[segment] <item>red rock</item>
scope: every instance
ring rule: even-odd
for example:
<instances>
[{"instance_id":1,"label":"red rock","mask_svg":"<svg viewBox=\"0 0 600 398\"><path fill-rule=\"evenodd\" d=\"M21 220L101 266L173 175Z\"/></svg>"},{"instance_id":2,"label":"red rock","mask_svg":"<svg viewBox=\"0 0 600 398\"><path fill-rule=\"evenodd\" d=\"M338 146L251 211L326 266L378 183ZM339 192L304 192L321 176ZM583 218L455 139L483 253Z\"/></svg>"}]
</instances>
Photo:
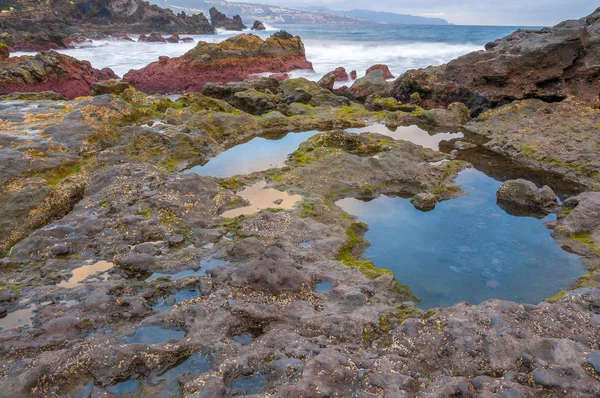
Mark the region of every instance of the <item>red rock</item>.
<instances>
[{"instance_id":1,"label":"red rock","mask_svg":"<svg viewBox=\"0 0 600 398\"><path fill-rule=\"evenodd\" d=\"M331 91L336 95L341 96L345 96L349 91L350 90L348 86L341 86L343 87L335 88Z\"/></svg>"},{"instance_id":2,"label":"red rock","mask_svg":"<svg viewBox=\"0 0 600 398\"><path fill-rule=\"evenodd\" d=\"M17 92L31 92L54 91L70 99L80 96L89 95L92 85L97 82L117 77L112 70L107 68L100 70L93 68L88 61L80 61L72 57L52 51L46 51L33 56L26 56L9 58L7 62L0 63L0 95L5 95Z\"/></svg>"},{"instance_id":3,"label":"red rock","mask_svg":"<svg viewBox=\"0 0 600 398\"><path fill-rule=\"evenodd\" d=\"M191 37L184 37L180 39L182 40L181 41L185 43L192 42L195 40Z\"/></svg>"},{"instance_id":4,"label":"red rock","mask_svg":"<svg viewBox=\"0 0 600 398\"><path fill-rule=\"evenodd\" d=\"M344 67L339 67L334 70L328 73L329 74L334 74L335 76L335 82L345 82L349 80L349 77Z\"/></svg>"},{"instance_id":5,"label":"red rock","mask_svg":"<svg viewBox=\"0 0 600 398\"><path fill-rule=\"evenodd\" d=\"M172 43L179 43L181 41L180 37L176 34L174 34L166 39L167 42Z\"/></svg>"},{"instance_id":6,"label":"red rock","mask_svg":"<svg viewBox=\"0 0 600 398\"><path fill-rule=\"evenodd\" d=\"M163 43L167 42L167 38L166 40L161 34L154 32L147 36L144 34L140 35L138 39L139 42L158 42Z\"/></svg>"},{"instance_id":7,"label":"red rock","mask_svg":"<svg viewBox=\"0 0 600 398\"><path fill-rule=\"evenodd\" d=\"M243 34L232 37L220 43L199 42L196 47L181 57L171 58L162 58L157 62L152 63L142 69L129 71L122 79L138 89L148 93L163 93L187 91L201 92L204 85L209 82L222 83L245 80L253 74L264 72L282 73L297 69L312 69L312 64L306 60L303 43L299 37L295 37L285 32L279 32L264 40L255 35Z\"/></svg>"},{"instance_id":8,"label":"red rock","mask_svg":"<svg viewBox=\"0 0 600 398\"><path fill-rule=\"evenodd\" d=\"M357 72L356 70L352 70L350 73L350 77L352 80L356 80L357 78Z\"/></svg>"},{"instance_id":9,"label":"red rock","mask_svg":"<svg viewBox=\"0 0 600 398\"><path fill-rule=\"evenodd\" d=\"M390 71L387 65L381 64L376 64L367 69L366 73L365 75L369 74L371 71L376 70L381 70L384 74L385 79L392 79L395 77L394 76Z\"/></svg>"},{"instance_id":10,"label":"red rock","mask_svg":"<svg viewBox=\"0 0 600 398\"><path fill-rule=\"evenodd\" d=\"M276 79L281 82L282 81L284 81L290 78L290 75L287 73L275 73L277 74L272 74L268 77L272 77Z\"/></svg>"}]
</instances>

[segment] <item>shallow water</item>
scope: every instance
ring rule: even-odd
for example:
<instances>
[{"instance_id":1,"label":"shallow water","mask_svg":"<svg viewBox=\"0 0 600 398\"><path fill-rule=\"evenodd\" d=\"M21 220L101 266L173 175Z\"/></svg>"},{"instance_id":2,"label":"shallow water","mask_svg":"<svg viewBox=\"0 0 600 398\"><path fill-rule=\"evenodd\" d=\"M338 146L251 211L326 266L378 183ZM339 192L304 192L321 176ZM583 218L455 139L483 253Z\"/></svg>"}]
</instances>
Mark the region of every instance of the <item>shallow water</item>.
<instances>
[{"instance_id":1,"label":"shallow water","mask_svg":"<svg viewBox=\"0 0 600 398\"><path fill-rule=\"evenodd\" d=\"M88 264L77 268L72 271L72 277L65 281L60 282L57 286L69 289L77 287L80 283L90 276L95 275L101 274L109 270L114 267L113 263L105 261L99 261L92 264Z\"/></svg>"},{"instance_id":2,"label":"shallow water","mask_svg":"<svg viewBox=\"0 0 600 398\"><path fill-rule=\"evenodd\" d=\"M225 218L234 218L243 215L248 215L253 214L268 208L289 210L297 203L302 200L302 196L298 195L291 195L285 192L270 188L266 188L266 181L261 181L237 193L237 195L250 202L249 206L228 210L220 215Z\"/></svg>"},{"instance_id":3,"label":"shallow water","mask_svg":"<svg viewBox=\"0 0 600 398\"><path fill-rule=\"evenodd\" d=\"M193 298L198 297L198 293L199 293L197 289L191 289L193 290L186 289L164 298L159 299L158 303L152 306L152 309L161 312L165 311L173 307L177 304L189 299ZM173 301L172 303L169 301Z\"/></svg>"},{"instance_id":4,"label":"shallow water","mask_svg":"<svg viewBox=\"0 0 600 398\"><path fill-rule=\"evenodd\" d=\"M469 195L439 203L432 212L422 212L415 209L408 199L387 197L383 196L370 202L364 202L349 198L336 202L341 208L368 224L369 230L364 237L372 244L364 253L367 259L373 261L376 266L392 270L399 281L407 285L422 301L420 307L448 306L464 301L474 304L493 298L536 304L561 290L586 272L578 256L565 251L556 243L543 223L555 219L553 214L541 220L531 217L516 217L508 214L496 204L495 192L501 183L474 169L466 169L455 180Z\"/></svg>"},{"instance_id":5,"label":"shallow water","mask_svg":"<svg viewBox=\"0 0 600 398\"><path fill-rule=\"evenodd\" d=\"M315 289L316 292L327 292L331 291L332 285L330 282L320 282L316 284Z\"/></svg>"},{"instance_id":6,"label":"shallow water","mask_svg":"<svg viewBox=\"0 0 600 398\"><path fill-rule=\"evenodd\" d=\"M0 319L0 331L5 330L12 329L24 326L31 326L33 317L37 308L37 305L33 304L26 308L20 309L10 312L4 317Z\"/></svg>"},{"instance_id":7,"label":"shallow water","mask_svg":"<svg viewBox=\"0 0 600 398\"><path fill-rule=\"evenodd\" d=\"M281 167L285 164L288 154L295 151L301 143L318 133L317 131L309 131L298 133L290 133L282 137L270 138L260 137L256 137L247 142L228 149L209 161L204 166L195 166L185 171L185 173L194 173L205 176L209 176L222 178L240 174L247 174L268 169Z\"/></svg>"},{"instance_id":8,"label":"shallow water","mask_svg":"<svg viewBox=\"0 0 600 398\"><path fill-rule=\"evenodd\" d=\"M161 272L154 272L150 277L145 280L146 282L150 282L159 278L164 277L174 280L180 279L188 276L195 275L204 275L205 272L220 265L227 264L227 261L222 260L218 259L214 259L210 260L202 260L199 268L186 270L170 274Z\"/></svg>"},{"instance_id":9,"label":"shallow water","mask_svg":"<svg viewBox=\"0 0 600 398\"><path fill-rule=\"evenodd\" d=\"M122 382L106 387L106 390L115 395L123 395L131 393L135 391L139 388L140 384L140 380L129 379Z\"/></svg>"},{"instance_id":10,"label":"shallow water","mask_svg":"<svg viewBox=\"0 0 600 398\"><path fill-rule=\"evenodd\" d=\"M409 126L401 126L394 129L386 126L383 124L377 123L366 127L360 128L352 128L344 130L351 133L362 133L366 132L377 133L388 136L396 140L401 140L408 141L421 146L435 150L439 150L440 144L441 142L464 137L463 132L453 133L429 133L415 125Z\"/></svg>"},{"instance_id":11,"label":"shallow water","mask_svg":"<svg viewBox=\"0 0 600 398\"><path fill-rule=\"evenodd\" d=\"M248 332L233 336L233 340L243 345L247 345L248 344L252 341L254 340L254 336L251 333Z\"/></svg>"},{"instance_id":12,"label":"shallow water","mask_svg":"<svg viewBox=\"0 0 600 398\"><path fill-rule=\"evenodd\" d=\"M265 377L261 374L257 374L246 378L239 378L233 381L231 391L232 396L241 396L257 394L263 391L265 387Z\"/></svg>"},{"instance_id":13,"label":"shallow water","mask_svg":"<svg viewBox=\"0 0 600 398\"><path fill-rule=\"evenodd\" d=\"M155 385L162 382L169 384L175 381L180 377L187 374L196 375L210 371L213 367L212 363L208 357L201 353L191 355L186 359L180 363L173 366L158 375L154 376L150 379L151 384Z\"/></svg>"},{"instance_id":14,"label":"shallow water","mask_svg":"<svg viewBox=\"0 0 600 398\"><path fill-rule=\"evenodd\" d=\"M127 337L123 340L124 344L158 344L173 340L174 341L180 340L186 333L184 329L173 329L163 328L159 326L145 326L137 329L133 335Z\"/></svg>"}]
</instances>

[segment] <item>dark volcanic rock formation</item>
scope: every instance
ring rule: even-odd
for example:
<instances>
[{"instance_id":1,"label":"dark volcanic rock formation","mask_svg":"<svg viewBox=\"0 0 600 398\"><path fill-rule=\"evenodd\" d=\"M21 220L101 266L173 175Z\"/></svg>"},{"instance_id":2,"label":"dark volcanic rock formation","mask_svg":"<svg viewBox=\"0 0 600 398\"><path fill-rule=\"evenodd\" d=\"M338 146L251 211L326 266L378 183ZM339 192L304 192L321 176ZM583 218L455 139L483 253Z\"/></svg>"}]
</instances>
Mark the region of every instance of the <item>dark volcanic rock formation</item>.
<instances>
[{"instance_id":1,"label":"dark volcanic rock formation","mask_svg":"<svg viewBox=\"0 0 600 398\"><path fill-rule=\"evenodd\" d=\"M40 53L34 56L14 57L0 63L0 95L4 95L19 92L32 92L53 91L72 99L79 96L89 95L93 84L103 80L117 77L112 70L107 68L100 70L93 68L88 61L80 61L72 57L50 51Z\"/></svg>"},{"instance_id":2,"label":"dark volcanic rock formation","mask_svg":"<svg viewBox=\"0 0 600 398\"><path fill-rule=\"evenodd\" d=\"M139 70L129 71L123 79L140 90L150 93L163 93L183 91L200 92L205 84L209 82L224 83L243 80L255 73L266 72L285 72L297 69L312 69L312 64L306 60L303 43L299 37L294 37L284 32L279 32L264 40L255 35L243 34L230 38L221 43L211 43L201 42L192 50L180 57L175 58L161 57L159 61L151 64Z\"/></svg>"},{"instance_id":3,"label":"dark volcanic rock formation","mask_svg":"<svg viewBox=\"0 0 600 398\"><path fill-rule=\"evenodd\" d=\"M73 2L54 0L50 2L34 0L28 2L32 9L12 12L0 19L0 40L4 41L14 50L37 51L70 47L71 38L100 32L106 34L120 33L124 32L138 34L156 31L162 33L211 34L215 30L203 14L188 16L183 12L176 15L170 10L151 5L141 0L81 0Z\"/></svg>"},{"instance_id":4,"label":"dark volcanic rock formation","mask_svg":"<svg viewBox=\"0 0 600 398\"><path fill-rule=\"evenodd\" d=\"M235 15L233 18L229 18L224 14L218 11L216 8L212 7L209 11L212 25L215 28L221 28L226 30L237 31L241 31L247 28L243 23L241 18L239 15Z\"/></svg>"},{"instance_id":5,"label":"dark volcanic rock formation","mask_svg":"<svg viewBox=\"0 0 600 398\"><path fill-rule=\"evenodd\" d=\"M251 30L259 31L263 31L267 29L266 28L262 22L257 20L256 20L251 28Z\"/></svg>"},{"instance_id":6,"label":"dark volcanic rock formation","mask_svg":"<svg viewBox=\"0 0 600 398\"><path fill-rule=\"evenodd\" d=\"M600 91L598 80L600 73L600 8L589 16L578 20L565 21L553 27L540 30L519 30L509 36L486 45L486 50L470 53L439 67L408 71L394 83L393 96L402 102L407 102L413 93L418 93L427 106L447 105L456 101L466 103L475 114L517 99L537 98L549 102L560 101L570 95L574 96L591 104L598 104Z\"/></svg>"}]
</instances>

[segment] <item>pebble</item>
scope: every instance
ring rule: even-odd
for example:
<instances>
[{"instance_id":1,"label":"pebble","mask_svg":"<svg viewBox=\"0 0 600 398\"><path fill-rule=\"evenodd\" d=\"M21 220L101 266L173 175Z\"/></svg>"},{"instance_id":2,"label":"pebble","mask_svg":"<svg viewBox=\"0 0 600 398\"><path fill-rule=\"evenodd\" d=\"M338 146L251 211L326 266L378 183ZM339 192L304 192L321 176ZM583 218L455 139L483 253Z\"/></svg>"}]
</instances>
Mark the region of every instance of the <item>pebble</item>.
<instances>
[{"instance_id":1,"label":"pebble","mask_svg":"<svg viewBox=\"0 0 600 398\"><path fill-rule=\"evenodd\" d=\"M491 289L495 289L499 287L500 285L498 281L494 280L491 280L486 282L486 287L490 288Z\"/></svg>"}]
</instances>

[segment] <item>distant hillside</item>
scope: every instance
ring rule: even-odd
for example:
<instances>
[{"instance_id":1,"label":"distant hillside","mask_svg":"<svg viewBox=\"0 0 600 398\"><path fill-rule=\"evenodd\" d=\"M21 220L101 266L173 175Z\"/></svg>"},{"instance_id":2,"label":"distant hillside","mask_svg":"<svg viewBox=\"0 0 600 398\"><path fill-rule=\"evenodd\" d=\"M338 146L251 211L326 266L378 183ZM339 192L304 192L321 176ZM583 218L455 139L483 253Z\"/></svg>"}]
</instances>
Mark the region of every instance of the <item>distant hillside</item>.
<instances>
[{"instance_id":1,"label":"distant hillside","mask_svg":"<svg viewBox=\"0 0 600 398\"><path fill-rule=\"evenodd\" d=\"M323 6L306 6L301 8L311 11L332 13L361 19L377 23L392 24L415 24L438 25L449 25L448 21L440 18L433 18L388 12L376 11L364 9L357 9L345 11L343 10L332 10Z\"/></svg>"},{"instance_id":2,"label":"distant hillside","mask_svg":"<svg viewBox=\"0 0 600 398\"><path fill-rule=\"evenodd\" d=\"M223 0L151 0L149 1L162 7L167 7L172 9L176 12L184 11L187 13L196 13L203 12L206 16L210 7L215 7L220 11L230 17L234 15L240 15L245 23L251 25L254 20L260 20L267 23L304 24L353 24L366 23L368 22L354 17L331 12L312 11L304 9L249 3L230 2Z\"/></svg>"},{"instance_id":3,"label":"distant hillside","mask_svg":"<svg viewBox=\"0 0 600 398\"><path fill-rule=\"evenodd\" d=\"M359 18L379 23L408 24L446 25L450 24L446 20L439 18L432 18L405 14L401 14L360 9L354 9L356 10L342 11L330 11L333 12L352 17Z\"/></svg>"}]
</instances>

